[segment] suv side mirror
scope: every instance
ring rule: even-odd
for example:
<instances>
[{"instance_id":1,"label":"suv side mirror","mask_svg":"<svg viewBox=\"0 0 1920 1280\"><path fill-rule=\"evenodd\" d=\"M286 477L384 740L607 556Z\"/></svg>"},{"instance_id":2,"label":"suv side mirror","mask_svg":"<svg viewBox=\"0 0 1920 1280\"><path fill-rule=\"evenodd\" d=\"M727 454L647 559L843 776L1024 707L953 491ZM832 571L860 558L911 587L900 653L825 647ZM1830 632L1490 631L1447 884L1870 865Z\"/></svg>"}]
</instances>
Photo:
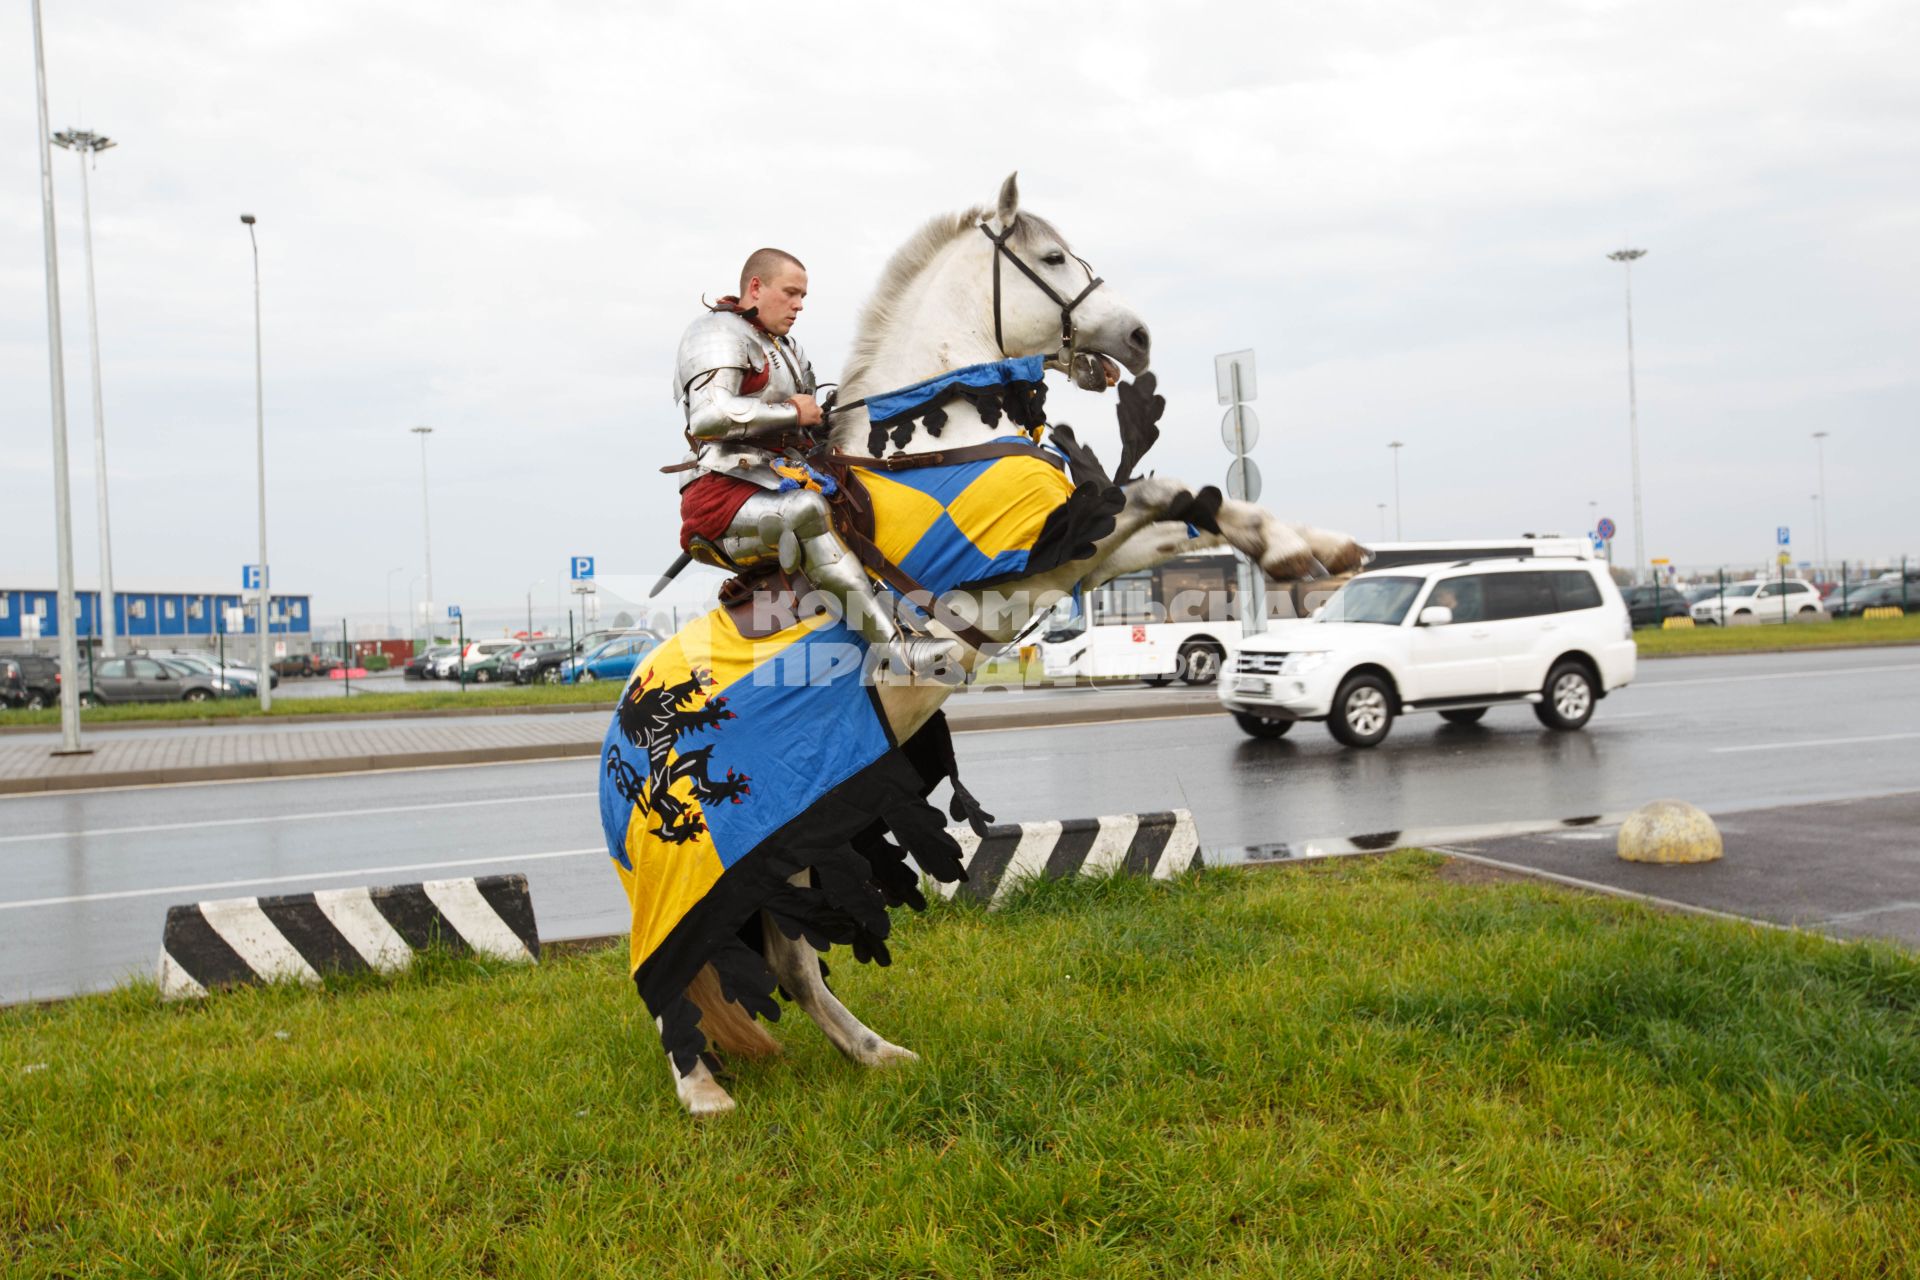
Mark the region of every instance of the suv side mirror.
<instances>
[{"instance_id":1,"label":"suv side mirror","mask_svg":"<svg viewBox=\"0 0 1920 1280\"><path fill-rule=\"evenodd\" d=\"M1451 625L1454 620L1451 607L1439 605L1430 605L1422 609L1418 619L1418 625L1428 627Z\"/></svg>"}]
</instances>

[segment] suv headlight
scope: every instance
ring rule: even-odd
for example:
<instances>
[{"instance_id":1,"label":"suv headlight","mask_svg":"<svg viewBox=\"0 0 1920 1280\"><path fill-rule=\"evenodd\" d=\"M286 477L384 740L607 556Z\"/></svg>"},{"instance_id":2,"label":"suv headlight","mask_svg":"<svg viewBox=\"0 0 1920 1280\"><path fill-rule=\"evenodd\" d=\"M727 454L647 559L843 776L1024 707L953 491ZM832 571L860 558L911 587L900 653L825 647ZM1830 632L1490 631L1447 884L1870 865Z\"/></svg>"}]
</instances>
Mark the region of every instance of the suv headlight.
<instances>
[{"instance_id":1,"label":"suv headlight","mask_svg":"<svg viewBox=\"0 0 1920 1280\"><path fill-rule=\"evenodd\" d=\"M1324 651L1291 652L1283 660L1278 671L1282 675L1304 675L1324 665L1331 654Z\"/></svg>"}]
</instances>

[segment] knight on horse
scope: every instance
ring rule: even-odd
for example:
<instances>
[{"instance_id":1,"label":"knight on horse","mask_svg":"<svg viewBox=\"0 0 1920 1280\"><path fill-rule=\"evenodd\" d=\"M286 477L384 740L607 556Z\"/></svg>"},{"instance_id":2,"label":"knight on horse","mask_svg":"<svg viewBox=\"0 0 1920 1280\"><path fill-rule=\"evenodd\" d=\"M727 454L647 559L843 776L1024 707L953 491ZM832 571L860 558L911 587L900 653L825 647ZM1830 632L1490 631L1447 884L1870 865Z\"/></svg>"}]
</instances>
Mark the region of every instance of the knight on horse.
<instances>
[{"instance_id":1,"label":"knight on horse","mask_svg":"<svg viewBox=\"0 0 1920 1280\"><path fill-rule=\"evenodd\" d=\"M806 466L802 457L820 444L812 432L824 424L812 365L791 333L807 297L808 273L797 257L776 248L755 250L741 269L739 295L723 297L687 328L678 347L673 391L684 415L689 454L675 469L688 472L681 491L682 550L705 564L748 574L774 567L803 571L809 584L837 599L844 617L897 669L925 675L950 665L958 655L948 640L908 636L882 601L861 564L835 531L821 476Z\"/></svg>"}]
</instances>

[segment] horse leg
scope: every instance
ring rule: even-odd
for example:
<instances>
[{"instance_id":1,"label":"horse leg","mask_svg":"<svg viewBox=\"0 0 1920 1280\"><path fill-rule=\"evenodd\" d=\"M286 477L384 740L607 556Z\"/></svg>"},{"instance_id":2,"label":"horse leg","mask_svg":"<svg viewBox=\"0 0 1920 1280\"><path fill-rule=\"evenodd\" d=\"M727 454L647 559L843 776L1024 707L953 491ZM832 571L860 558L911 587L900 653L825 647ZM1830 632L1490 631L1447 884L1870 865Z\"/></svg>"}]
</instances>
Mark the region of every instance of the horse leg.
<instances>
[{"instance_id":1,"label":"horse leg","mask_svg":"<svg viewBox=\"0 0 1920 1280\"><path fill-rule=\"evenodd\" d=\"M1222 503L1216 517L1221 532L1229 544L1253 558L1273 578L1285 580L1319 576L1319 572L1342 574L1361 567L1366 552L1355 540L1345 534L1283 522L1269 510L1252 503L1229 499Z\"/></svg>"},{"instance_id":2,"label":"horse leg","mask_svg":"<svg viewBox=\"0 0 1920 1280\"><path fill-rule=\"evenodd\" d=\"M674 1077L677 1095L682 1106L689 1114L697 1116L719 1114L733 1110L736 1103L715 1078L704 1058L696 1060L691 1071L682 1073L669 1054L667 1061L670 1071ZM661 1029L661 1019L655 1019L657 1030Z\"/></svg>"},{"instance_id":3,"label":"horse leg","mask_svg":"<svg viewBox=\"0 0 1920 1280\"><path fill-rule=\"evenodd\" d=\"M772 918L763 913L764 949L769 966L790 998L818 1025L829 1041L847 1057L870 1068L919 1060L917 1053L886 1041L858 1020L829 990L822 974L819 956L804 938L788 939Z\"/></svg>"}]
</instances>

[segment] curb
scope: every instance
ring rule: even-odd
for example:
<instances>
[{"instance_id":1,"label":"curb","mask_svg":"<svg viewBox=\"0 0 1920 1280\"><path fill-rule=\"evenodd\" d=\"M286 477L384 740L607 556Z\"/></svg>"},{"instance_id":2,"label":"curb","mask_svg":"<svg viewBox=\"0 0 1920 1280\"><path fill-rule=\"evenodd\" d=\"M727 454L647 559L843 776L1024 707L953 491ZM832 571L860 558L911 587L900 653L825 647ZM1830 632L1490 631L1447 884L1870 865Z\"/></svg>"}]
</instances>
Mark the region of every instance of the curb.
<instances>
[{"instance_id":1,"label":"curb","mask_svg":"<svg viewBox=\"0 0 1920 1280\"><path fill-rule=\"evenodd\" d=\"M394 972L410 966L414 952L435 943L509 962L539 960L540 947L528 885L522 874L431 881L388 887L327 890L284 896L233 899L172 906L167 913L158 973L162 1000L204 997L211 988L290 979L316 985L325 972Z\"/></svg>"}]
</instances>

